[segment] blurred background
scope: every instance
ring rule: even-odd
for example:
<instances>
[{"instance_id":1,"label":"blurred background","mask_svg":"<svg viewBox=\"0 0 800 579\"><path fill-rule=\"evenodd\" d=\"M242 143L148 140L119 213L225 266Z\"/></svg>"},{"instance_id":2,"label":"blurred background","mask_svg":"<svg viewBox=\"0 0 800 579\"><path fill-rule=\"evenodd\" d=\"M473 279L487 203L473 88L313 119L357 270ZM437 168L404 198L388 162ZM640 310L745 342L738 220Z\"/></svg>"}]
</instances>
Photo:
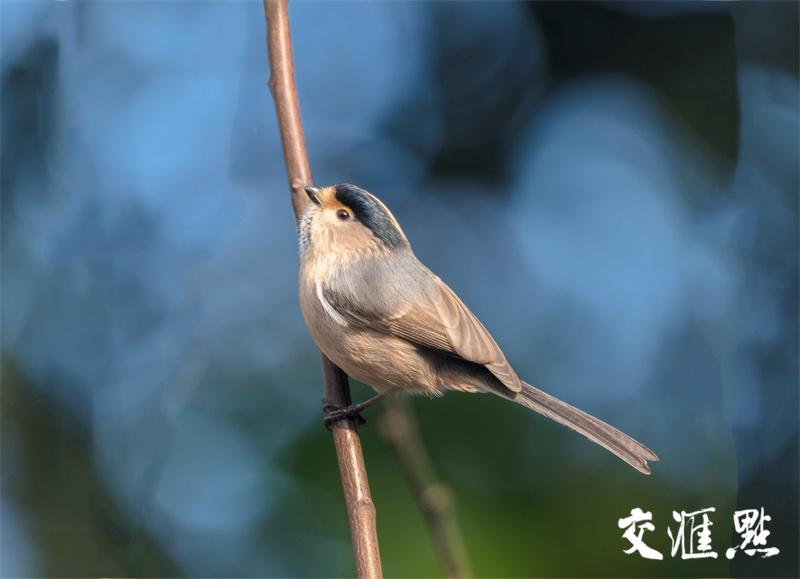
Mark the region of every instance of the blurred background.
<instances>
[{"instance_id":1,"label":"blurred background","mask_svg":"<svg viewBox=\"0 0 800 579\"><path fill-rule=\"evenodd\" d=\"M798 4L793 2L724 3L294 2L290 6L299 88L315 182L353 182L378 194L394 210L421 259L455 289L492 332L522 377L641 439L662 457L651 477L643 477L581 437L498 399L458 394L413 403L437 475L453 492L473 570L477 576L605 577L798 576ZM268 78L261 2L44 2L3 0L2 16L2 576L340 576L354 573L349 532L331 437L322 425L320 358L303 325L296 297L297 245ZM387 576L441 576L429 536L392 452L377 430L381 409L373 409L361 431ZM714 507L712 541L719 558L685 561L669 555L672 512ZM765 507L770 544L782 552L769 560L723 554L740 541L731 524L734 510ZM666 557L659 562L628 555L617 521L636 507L652 512L656 529L643 538ZM355 400L369 396L366 386L353 384Z\"/></svg>"}]
</instances>

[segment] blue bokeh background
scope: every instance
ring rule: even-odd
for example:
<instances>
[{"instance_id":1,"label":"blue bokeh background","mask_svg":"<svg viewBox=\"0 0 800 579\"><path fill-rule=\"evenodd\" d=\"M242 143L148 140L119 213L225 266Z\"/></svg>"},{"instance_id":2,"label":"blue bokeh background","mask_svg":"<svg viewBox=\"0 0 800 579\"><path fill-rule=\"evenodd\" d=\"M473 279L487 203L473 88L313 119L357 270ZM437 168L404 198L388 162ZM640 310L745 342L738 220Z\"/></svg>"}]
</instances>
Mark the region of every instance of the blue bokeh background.
<instances>
[{"instance_id":1,"label":"blue bokeh background","mask_svg":"<svg viewBox=\"0 0 800 579\"><path fill-rule=\"evenodd\" d=\"M394 210L421 259L455 289L492 332L522 377L641 438L662 457L651 478L642 477L576 436L500 401L462 394L414 403L438 475L453 491L474 571L481 576L796 576L798 571L798 12L796 3L671 3L363 2L292 2L291 10L298 84L315 182L353 182L376 193ZM46 2L2 0L2 576L319 576L352 574L349 537L330 437L321 425L319 357L304 327L296 299L297 241L268 81L262 4L258 2ZM616 521L637 506L653 511L657 528L650 543L667 554L671 510L717 507L713 541L721 554L734 540L730 518L736 508L764 507L772 517L770 542L783 550L774 560L647 561L625 556ZM427 576L441 574L419 513L376 426L379 410L362 430L387 576Z\"/></svg>"}]
</instances>

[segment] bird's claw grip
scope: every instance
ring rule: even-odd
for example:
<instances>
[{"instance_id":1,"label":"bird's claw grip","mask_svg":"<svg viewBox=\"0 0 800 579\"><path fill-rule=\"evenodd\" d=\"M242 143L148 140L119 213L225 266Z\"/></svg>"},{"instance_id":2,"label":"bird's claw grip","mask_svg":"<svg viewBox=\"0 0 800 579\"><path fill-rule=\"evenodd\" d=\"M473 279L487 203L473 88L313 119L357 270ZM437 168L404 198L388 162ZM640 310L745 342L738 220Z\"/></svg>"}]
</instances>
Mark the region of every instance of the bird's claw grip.
<instances>
[{"instance_id":1,"label":"bird's claw grip","mask_svg":"<svg viewBox=\"0 0 800 579\"><path fill-rule=\"evenodd\" d=\"M366 420L361 416L360 411L362 409L360 405L353 405L345 407L339 407L330 405L323 406L323 411L325 415L324 422L325 427L329 430L331 430L334 423L340 420L349 418L355 420L358 426L366 423Z\"/></svg>"}]
</instances>

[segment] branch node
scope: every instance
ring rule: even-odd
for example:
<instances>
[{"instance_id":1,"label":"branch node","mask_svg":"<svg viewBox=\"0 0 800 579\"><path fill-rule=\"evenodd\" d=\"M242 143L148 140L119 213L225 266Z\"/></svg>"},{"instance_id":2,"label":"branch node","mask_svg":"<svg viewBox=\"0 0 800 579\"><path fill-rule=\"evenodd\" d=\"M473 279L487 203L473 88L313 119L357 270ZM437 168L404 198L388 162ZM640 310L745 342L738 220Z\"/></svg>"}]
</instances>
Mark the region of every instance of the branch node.
<instances>
[{"instance_id":1,"label":"branch node","mask_svg":"<svg viewBox=\"0 0 800 579\"><path fill-rule=\"evenodd\" d=\"M421 497L421 501L425 508L430 514L439 515L445 512L450 508L452 500L452 495L447 487L440 483L434 483L423 490Z\"/></svg>"}]
</instances>

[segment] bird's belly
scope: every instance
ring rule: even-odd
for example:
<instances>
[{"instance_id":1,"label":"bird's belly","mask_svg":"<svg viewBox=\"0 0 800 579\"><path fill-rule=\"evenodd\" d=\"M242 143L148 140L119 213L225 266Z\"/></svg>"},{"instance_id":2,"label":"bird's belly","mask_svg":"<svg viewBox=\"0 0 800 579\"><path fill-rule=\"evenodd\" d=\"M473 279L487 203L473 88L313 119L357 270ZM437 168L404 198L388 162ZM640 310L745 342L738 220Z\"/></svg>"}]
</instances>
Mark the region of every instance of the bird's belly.
<instances>
[{"instance_id":1,"label":"bird's belly","mask_svg":"<svg viewBox=\"0 0 800 579\"><path fill-rule=\"evenodd\" d=\"M313 297L306 294L301 301L301 306L312 336L325 356L349 375L366 384L381 393L400 391L418 391L436 393L439 387L437 368L434 357L406 340L383 333L334 320L321 305L314 302Z\"/></svg>"},{"instance_id":2,"label":"bird's belly","mask_svg":"<svg viewBox=\"0 0 800 579\"><path fill-rule=\"evenodd\" d=\"M438 388L438 381L435 368L427 356L420 352L418 348L405 340L370 330L359 329L336 333L329 337L322 337L317 340L326 356L349 375L370 386L378 392L387 393L398 391L422 391L435 392Z\"/></svg>"}]
</instances>

